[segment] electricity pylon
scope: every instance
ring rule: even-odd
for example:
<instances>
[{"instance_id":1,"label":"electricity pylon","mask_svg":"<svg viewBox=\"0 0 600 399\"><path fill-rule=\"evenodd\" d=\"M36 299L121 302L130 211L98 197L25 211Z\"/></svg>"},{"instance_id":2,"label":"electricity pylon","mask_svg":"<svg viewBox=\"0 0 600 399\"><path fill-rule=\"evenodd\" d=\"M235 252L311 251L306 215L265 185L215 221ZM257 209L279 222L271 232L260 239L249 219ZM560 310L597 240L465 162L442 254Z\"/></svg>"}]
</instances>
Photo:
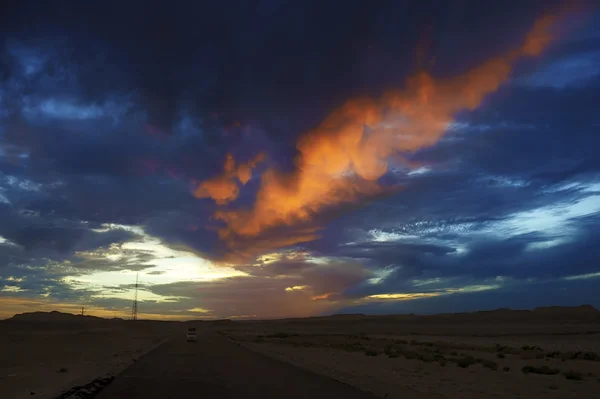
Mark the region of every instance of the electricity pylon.
<instances>
[{"instance_id":1,"label":"electricity pylon","mask_svg":"<svg viewBox=\"0 0 600 399\"><path fill-rule=\"evenodd\" d=\"M132 308L131 320L137 320L138 312L138 303L137 299L138 293L138 283L139 273L137 273L136 276L136 280L134 298Z\"/></svg>"}]
</instances>

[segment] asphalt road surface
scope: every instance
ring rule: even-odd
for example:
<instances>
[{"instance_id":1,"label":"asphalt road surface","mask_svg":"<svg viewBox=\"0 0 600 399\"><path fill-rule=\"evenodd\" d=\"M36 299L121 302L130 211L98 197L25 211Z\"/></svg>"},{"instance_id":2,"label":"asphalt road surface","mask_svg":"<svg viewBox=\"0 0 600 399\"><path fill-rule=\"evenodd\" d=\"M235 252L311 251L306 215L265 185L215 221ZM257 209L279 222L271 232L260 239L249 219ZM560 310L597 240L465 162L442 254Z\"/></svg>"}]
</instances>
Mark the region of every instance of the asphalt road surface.
<instances>
[{"instance_id":1,"label":"asphalt road surface","mask_svg":"<svg viewBox=\"0 0 600 399\"><path fill-rule=\"evenodd\" d=\"M242 399L305 399L333 399L337 398L350 399L374 399L375 396L334 380L304 370L291 365L259 354L237 345L217 334L199 334L198 342L187 344L183 333L181 339L174 339L145 356L121 374L97 395L97 399L153 399L178 398L225 399L229 398Z\"/></svg>"}]
</instances>

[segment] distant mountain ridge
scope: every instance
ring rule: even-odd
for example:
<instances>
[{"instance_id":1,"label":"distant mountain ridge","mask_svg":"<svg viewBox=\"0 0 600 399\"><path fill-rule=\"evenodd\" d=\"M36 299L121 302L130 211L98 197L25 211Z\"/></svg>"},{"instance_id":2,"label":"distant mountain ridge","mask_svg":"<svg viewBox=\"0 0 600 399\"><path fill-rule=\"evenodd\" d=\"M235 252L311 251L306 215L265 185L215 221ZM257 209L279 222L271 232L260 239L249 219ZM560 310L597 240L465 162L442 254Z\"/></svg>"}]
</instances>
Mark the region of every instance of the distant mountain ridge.
<instances>
[{"instance_id":1,"label":"distant mountain ridge","mask_svg":"<svg viewBox=\"0 0 600 399\"><path fill-rule=\"evenodd\" d=\"M14 315L14 316L5 320L20 321L52 322L69 321L101 321L112 320L95 316L67 313L57 311L45 312L38 311L36 312L28 312Z\"/></svg>"},{"instance_id":2,"label":"distant mountain ridge","mask_svg":"<svg viewBox=\"0 0 600 399\"><path fill-rule=\"evenodd\" d=\"M407 314L372 315L360 314L337 314L326 316L320 316L304 318L296 318L264 320L274 322L318 322L325 321L344 322L371 321L386 320L390 321L394 320L432 322L439 321L484 321L488 322L521 321L552 320L579 321L600 321L600 311L591 305L584 304L579 306L556 306L538 307L531 310L519 310L504 308L472 312L425 315ZM103 318L95 316L66 313L57 311L45 312L37 311L17 314L5 321L59 322L86 322L119 321L125 320L120 318ZM235 323L235 321L227 319L219 320L203 320L215 324L224 324ZM202 320L190 320L187 322L197 322ZM152 320L140 320L144 322L149 322ZM251 322L251 319L240 323Z\"/></svg>"},{"instance_id":3,"label":"distant mountain ridge","mask_svg":"<svg viewBox=\"0 0 600 399\"><path fill-rule=\"evenodd\" d=\"M588 304L576 306L559 306L537 307L532 310L526 309L516 309L502 308L491 310L486 310L471 312L431 314L400 314L378 315L350 314L346 315L340 314L318 318L310 318L315 320L324 319L342 321L346 320L374 321L377 319L390 320L395 319L411 321L420 321L427 322L440 320L449 321L495 321L499 322L508 321L564 320L600 321L600 311L593 306ZM301 319L287 319L290 320L303 320Z\"/></svg>"}]
</instances>

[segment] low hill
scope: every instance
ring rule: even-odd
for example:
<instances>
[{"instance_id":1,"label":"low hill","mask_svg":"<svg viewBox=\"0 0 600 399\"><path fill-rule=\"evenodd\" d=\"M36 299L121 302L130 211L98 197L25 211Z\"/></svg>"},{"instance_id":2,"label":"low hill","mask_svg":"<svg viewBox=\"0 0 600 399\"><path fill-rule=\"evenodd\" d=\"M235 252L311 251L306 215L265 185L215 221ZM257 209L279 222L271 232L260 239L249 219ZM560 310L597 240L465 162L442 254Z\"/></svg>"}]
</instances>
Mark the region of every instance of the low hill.
<instances>
[{"instance_id":1,"label":"low hill","mask_svg":"<svg viewBox=\"0 0 600 399\"><path fill-rule=\"evenodd\" d=\"M600 311L589 304L578 306L559 306L541 307L529 310L502 308L498 309L472 312L421 315L409 314L371 315L355 314L326 316L304 319L283 319L278 322L296 322L300 323L304 321L327 322L359 322L396 321L422 323L469 322L515 322L538 321L553 321L557 320L572 321L600 321Z\"/></svg>"},{"instance_id":2,"label":"low hill","mask_svg":"<svg viewBox=\"0 0 600 399\"><path fill-rule=\"evenodd\" d=\"M15 315L7 320L12 321L20 321L43 322L58 322L65 321L63 322L80 321L104 321L108 319L106 319L94 316L88 315L83 315L67 313L56 311L49 312L28 312Z\"/></svg>"},{"instance_id":3,"label":"low hill","mask_svg":"<svg viewBox=\"0 0 600 399\"><path fill-rule=\"evenodd\" d=\"M458 313L418 315L414 314L367 315L363 314L336 314L328 316L266 320L252 320L236 321L229 319L205 320L190 320L184 323L197 323L201 322L212 325L230 325L235 323L250 324L257 322L271 324L319 324L323 323L350 324L360 322L375 323L380 322L427 323L486 322L514 322L549 321L600 322L600 310L590 305L582 305L569 307L559 306L539 307L532 310L518 310L503 308L492 310ZM57 311L49 312L29 312L15 315L5 321L26 322L50 322L54 323L69 322L87 323L92 322L111 322L124 321L124 319L118 318L107 319L95 316L66 313ZM146 323L159 322L156 320L139 320L139 322ZM167 321L159 321L163 324Z\"/></svg>"}]
</instances>

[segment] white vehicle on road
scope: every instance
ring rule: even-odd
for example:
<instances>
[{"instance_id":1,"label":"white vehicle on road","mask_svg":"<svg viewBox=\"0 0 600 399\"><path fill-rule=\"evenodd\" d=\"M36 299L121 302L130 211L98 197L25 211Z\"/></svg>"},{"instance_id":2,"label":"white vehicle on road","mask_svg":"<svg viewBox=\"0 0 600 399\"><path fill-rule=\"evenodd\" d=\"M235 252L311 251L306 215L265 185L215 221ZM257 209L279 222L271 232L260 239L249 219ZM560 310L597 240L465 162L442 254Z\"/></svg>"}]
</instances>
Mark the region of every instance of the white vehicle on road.
<instances>
[{"instance_id":1,"label":"white vehicle on road","mask_svg":"<svg viewBox=\"0 0 600 399\"><path fill-rule=\"evenodd\" d=\"M190 328L188 328L188 330L186 334L186 340L189 342L195 342L197 341L197 337L196 328L192 327Z\"/></svg>"}]
</instances>

